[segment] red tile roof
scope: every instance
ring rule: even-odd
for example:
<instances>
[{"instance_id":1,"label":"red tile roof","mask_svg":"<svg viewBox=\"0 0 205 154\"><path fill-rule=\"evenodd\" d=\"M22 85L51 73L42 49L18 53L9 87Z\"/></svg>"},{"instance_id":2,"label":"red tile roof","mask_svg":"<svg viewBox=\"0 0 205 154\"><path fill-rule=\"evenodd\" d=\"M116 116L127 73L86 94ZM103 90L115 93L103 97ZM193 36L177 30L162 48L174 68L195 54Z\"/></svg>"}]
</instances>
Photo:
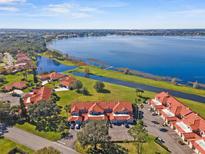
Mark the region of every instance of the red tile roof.
<instances>
[{"instance_id":1,"label":"red tile roof","mask_svg":"<svg viewBox=\"0 0 205 154\"><path fill-rule=\"evenodd\" d=\"M11 84L5 86L4 89L6 91L10 91L14 89L20 89L21 90L26 88L27 86L25 81L20 81L22 82L15 82Z\"/></svg>"},{"instance_id":2,"label":"red tile roof","mask_svg":"<svg viewBox=\"0 0 205 154\"><path fill-rule=\"evenodd\" d=\"M76 80L74 77L70 76L67 76L63 78L60 80L60 85L64 86L68 87L66 86L71 86Z\"/></svg>"},{"instance_id":3,"label":"red tile roof","mask_svg":"<svg viewBox=\"0 0 205 154\"><path fill-rule=\"evenodd\" d=\"M200 140L204 140L205 142L205 139L203 138L196 140L192 142L192 144L200 153L201 154L205 154L205 149L200 146L196 141Z\"/></svg>"},{"instance_id":4,"label":"red tile roof","mask_svg":"<svg viewBox=\"0 0 205 154\"><path fill-rule=\"evenodd\" d=\"M66 76L63 74L58 73L54 72L47 74L41 74L40 77L41 80L58 80Z\"/></svg>"},{"instance_id":5,"label":"red tile roof","mask_svg":"<svg viewBox=\"0 0 205 154\"><path fill-rule=\"evenodd\" d=\"M100 107L101 109L99 110L103 109L104 110L109 109L113 109L116 113L116 111L120 112L125 109L130 112L132 112L132 104L129 102L79 102L81 103L76 103L72 104L71 109L72 112L79 112L79 110L89 110L93 105L96 106L96 105ZM75 111L74 109L75 107Z\"/></svg>"},{"instance_id":6,"label":"red tile roof","mask_svg":"<svg viewBox=\"0 0 205 154\"><path fill-rule=\"evenodd\" d=\"M24 96L24 102L27 106L27 104L32 104L40 102L38 101L49 100L52 94L52 89L51 89L47 87L41 87L41 88L33 90L33 92L28 94Z\"/></svg>"},{"instance_id":7,"label":"red tile roof","mask_svg":"<svg viewBox=\"0 0 205 154\"><path fill-rule=\"evenodd\" d=\"M76 103L72 104L71 109L71 114L77 113L80 114L83 110L84 112L79 116L82 116L83 120L83 121L92 120L108 120L110 116L112 120L128 120L133 119L132 110L133 112L132 105L130 102L79 102L81 103ZM115 112L123 112L121 111L126 111L130 113L126 114L115 114L117 115L111 114ZM93 112L98 113L102 113L98 115L92 114L92 112ZM70 118L69 121L73 120L75 118ZM107 113L109 109L110 113Z\"/></svg>"}]
</instances>

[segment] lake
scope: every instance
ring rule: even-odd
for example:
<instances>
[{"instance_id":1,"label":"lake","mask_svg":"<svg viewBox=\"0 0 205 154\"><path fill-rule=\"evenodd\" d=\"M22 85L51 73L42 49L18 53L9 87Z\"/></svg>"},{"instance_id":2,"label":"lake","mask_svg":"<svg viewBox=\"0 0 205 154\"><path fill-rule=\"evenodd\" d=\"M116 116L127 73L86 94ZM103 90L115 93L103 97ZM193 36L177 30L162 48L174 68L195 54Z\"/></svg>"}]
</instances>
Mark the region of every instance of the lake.
<instances>
[{"instance_id":1,"label":"lake","mask_svg":"<svg viewBox=\"0 0 205 154\"><path fill-rule=\"evenodd\" d=\"M200 82L205 83L205 37L181 37L147 36L108 36L104 37L94 37L72 38L60 40L56 40L48 44L48 47L55 49L68 54L72 56L80 58L85 61L91 58L95 59L114 67L120 67L127 68L155 75L163 76L176 77L181 79L184 81L196 81Z\"/></svg>"},{"instance_id":2,"label":"lake","mask_svg":"<svg viewBox=\"0 0 205 154\"><path fill-rule=\"evenodd\" d=\"M39 56L37 58L37 73L39 74L43 73L47 73L53 71L60 72L58 73L62 72L76 68L75 66L68 66L58 63L58 62L48 58Z\"/></svg>"}]
</instances>

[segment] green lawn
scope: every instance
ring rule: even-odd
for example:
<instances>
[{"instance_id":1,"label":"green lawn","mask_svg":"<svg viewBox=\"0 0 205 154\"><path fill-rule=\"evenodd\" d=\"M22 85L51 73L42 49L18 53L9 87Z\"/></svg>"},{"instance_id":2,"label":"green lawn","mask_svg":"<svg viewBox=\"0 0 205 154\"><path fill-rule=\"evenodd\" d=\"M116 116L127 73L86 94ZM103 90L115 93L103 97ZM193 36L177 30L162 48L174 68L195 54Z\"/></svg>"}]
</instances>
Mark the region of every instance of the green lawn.
<instances>
[{"instance_id":1,"label":"green lawn","mask_svg":"<svg viewBox=\"0 0 205 154\"><path fill-rule=\"evenodd\" d=\"M96 75L108 77L122 80L127 81L133 82L140 83L147 85L163 88L169 89L177 91L180 91L186 93L194 94L204 96L205 94L205 90L195 89L191 87L185 86L180 86L174 85L168 82L162 81L158 81L150 79L137 76L131 75L126 75L120 72L113 71L109 70L105 70L98 68L94 66L89 66L90 74L91 73L96 74ZM87 66L81 66L77 69L75 70L82 72L83 72L85 68L85 67L89 67Z\"/></svg>"},{"instance_id":2,"label":"green lawn","mask_svg":"<svg viewBox=\"0 0 205 154\"><path fill-rule=\"evenodd\" d=\"M143 145L143 153L146 154L153 154L157 153L164 154L168 154L169 152L167 151L159 145L158 144L154 142L154 137L151 137L150 135L148 142ZM136 154L137 152L136 148L136 144L132 143L120 143L118 144L127 149L129 154Z\"/></svg>"},{"instance_id":3,"label":"green lawn","mask_svg":"<svg viewBox=\"0 0 205 154\"><path fill-rule=\"evenodd\" d=\"M3 154L8 154L9 151L16 147L28 153L28 154L32 154L34 151L22 145L16 143L10 140L5 138L1 138L0 141L0 153Z\"/></svg>"},{"instance_id":4,"label":"green lawn","mask_svg":"<svg viewBox=\"0 0 205 154\"><path fill-rule=\"evenodd\" d=\"M55 132L51 132L39 131L35 129L35 126L28 123L24 123L23 125L18 124L15 126L21 129L29 132L38 136L40 136L49 140L56 141L60 139L61 137L61 133Z\"/></svg>"}]
</instances>

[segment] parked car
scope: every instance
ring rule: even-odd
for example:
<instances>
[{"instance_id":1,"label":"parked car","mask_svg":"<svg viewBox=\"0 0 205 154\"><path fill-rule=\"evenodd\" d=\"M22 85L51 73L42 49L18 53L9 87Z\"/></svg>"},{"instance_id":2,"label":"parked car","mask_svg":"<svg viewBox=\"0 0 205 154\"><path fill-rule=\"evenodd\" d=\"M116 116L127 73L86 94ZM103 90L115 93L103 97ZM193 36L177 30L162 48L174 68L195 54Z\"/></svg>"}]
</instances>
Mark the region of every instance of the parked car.
<instances>
[{"instance_id":1,"label":"parked car","mask_svg":"<svg viewBox=\"0 0 205 154\"><path fill-rule=\"evenodd\" d=\"M75 128L78 129L80 129L80 124L76 124Z\"/></svg>"},{"instance_id":2,"label":"parked car","mask_svg":"<svg viewBox=\"0 0 205 154\"><path fill-rule=\"evenodd\" d=\"M157 137L156 140L160 143L162 144L166 142L165 141L159 137Z\"/></svg>"},{"instance_id":3,"label":"parked car","mask_svg":"<svg viewBox=\"0 0 205 154\"><path fill-rule=\"evenodd\" d=\"M71 129L75 129L75 124L71 124L70 127Z\"/></svg>"},{"instance_id":4,"label":"parked car","mask_svg":"<svg viewBox=\"0 0 205 154\"><path fill-rule=\"evenodd\" d=\"M157 113L153 113L152 116L157 116Z\"/></svg>"},{"instance_id":5,"label":"parked car","mask_svg":"<svg viewBox=\"0 0 205 154\"><path fill-rule=\"evenodd\" d=\"M150 121L153 123L157 125L160 123L156 121Z\"/></svg>"},{"instance_id":6,"label":"parked car","mask_svg":"<svg viewBox=\"0 0 205 154\"><path fill-rule=\"evenodd\" d=\"M125 124L126 129L127 128L130 128L129 124Z\"/></svg>"},{"instance_id":7,"label":"parked car","mask_svg":"<svg viewBox=\"0 0 205 154\"><path fill-rule=\"evenodd\" d=\"M185 145L185 143L184 142L180 140L180 141L177 142L181 145Z\"/></svg>"},{"instance_id":8,"label":"parked car","mask_svg":"<svg viewBox=\"0 0 205 154\"><path fill-rule=\"evenodd\" d=\"M162 132L166 132L169 131L165 128L160 128L160 131Z\"/></svg>"}]
</instances>

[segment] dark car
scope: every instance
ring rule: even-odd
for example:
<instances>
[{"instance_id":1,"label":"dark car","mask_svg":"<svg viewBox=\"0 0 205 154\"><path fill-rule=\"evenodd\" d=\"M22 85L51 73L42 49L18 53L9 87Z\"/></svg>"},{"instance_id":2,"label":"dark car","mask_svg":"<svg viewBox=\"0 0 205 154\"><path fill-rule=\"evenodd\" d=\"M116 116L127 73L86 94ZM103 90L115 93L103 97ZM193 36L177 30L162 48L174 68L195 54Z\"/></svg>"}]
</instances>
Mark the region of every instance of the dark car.
<instances>
[{"instance_id":1,"label":"dark car","mask_svg":"<svg viewBox=\"0 0 205 154\"><path fill-rule=\"evenodd\" d=\"M160 131L163 132L167 132L168 130L164 128L160 128Z\"/></svg>"},{"instance_id":2,"label":"dark car","mask_svg":"<svg viewBox=\"0 0 205 154\"><path fill-rule=\"evenodd\" d=\"M153 113L152 116L157 116L157 113Z\"/></svg>"},{"instance_id":3,"label":"dark car","mask_svg":"<svg viewBox=\"0 0 205 154\"><path fill-rule=\"evenodd\" d=\"M71 124L70 127L71 129L75 129L75 124Z\"/></svg>"},{"instance_id":4,"label":"dark car","mask_svg":"<svg viewBox=\"0 0 205 154\"><path fill-rule=\"evenodd\" d=\"M130 128L129 124L125 124L126 129L127 128Z\"/></svg>"},{"instance_id":5,"label":"dark car","mask_svg":"<svg viewBox=\"0 0 205 154\"><path fill-rule=\"evenodd\" d=\"M160 123L156 121L150 121L153 123L157 125Z\"/></svg>"}]
</instances>

